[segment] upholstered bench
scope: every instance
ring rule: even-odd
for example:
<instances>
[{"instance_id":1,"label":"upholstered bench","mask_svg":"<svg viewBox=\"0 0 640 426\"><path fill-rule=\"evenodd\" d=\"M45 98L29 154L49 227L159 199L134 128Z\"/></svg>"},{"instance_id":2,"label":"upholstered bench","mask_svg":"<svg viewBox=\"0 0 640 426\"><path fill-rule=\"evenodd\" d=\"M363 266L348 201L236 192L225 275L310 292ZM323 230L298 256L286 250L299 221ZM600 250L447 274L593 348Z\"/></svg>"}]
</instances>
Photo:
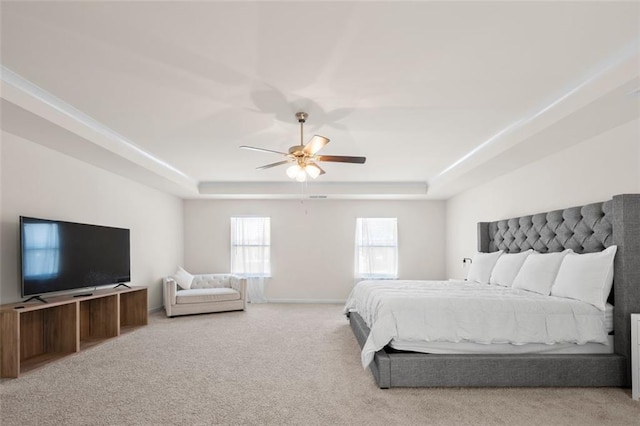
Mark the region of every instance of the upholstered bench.
<instances>
[{"instance_id":1,"label":"upholstered bench","mask_svg":"<svg viewBox=\"0 0 640 426\"><path fill-rule=\"evenodd\" d=\"M166 314L170 317L182 315L241 310L245 310L247 297L246 284L246 279L232 274L201 274L194 275L189 289L184 289L179 286L175 277L171 276L163 278L164 290L163 294Z\"/></svg>"}]
</instances>

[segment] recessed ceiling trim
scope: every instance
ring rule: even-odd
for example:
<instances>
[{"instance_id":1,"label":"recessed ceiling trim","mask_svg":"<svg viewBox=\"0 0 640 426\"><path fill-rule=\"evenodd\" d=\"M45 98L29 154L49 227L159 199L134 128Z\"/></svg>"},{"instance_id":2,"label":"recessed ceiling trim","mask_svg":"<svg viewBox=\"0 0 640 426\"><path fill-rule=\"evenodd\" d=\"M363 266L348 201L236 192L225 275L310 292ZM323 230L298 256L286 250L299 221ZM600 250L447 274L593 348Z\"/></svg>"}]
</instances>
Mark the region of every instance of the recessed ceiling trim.
<instances>
[{"instance_id":1,"label":"recessed ceiling trim","mask_svg":"<svg viewBox=\"0 0 640 426\"><path fill-rule=\"evenodd\" d=\"M640 85L640 76L637 76L626 83L604 94L592 102L581 107L554 123L537 126L537 132L528 135L518 143L500 152L492 152L493 156L484 158L480 162L470 161L463 172L456 170L448 175L436 185L430 186L430 194L434 197L449 198L467 189L480 185L506 173L512 172L533 162L560 151L589 140L606 132L617 131L630 122L637 121L640 117L640 106L636 99L627 95L631 89ZM630 129L635 129L635 134L623 134L612 138L637 138L638 126L632 124ZM473 163L473 168L467 167Z\"/></svg>"},{"instance_id":2,"label":"recessed ceiling trim","mask_svg":"<svg viewBox=\"0 0 640 426\"><path fill-rule=\"evenodd\" d=\"M2 86L1 96L5 99L75 133L79 133L76 125L74 129L68 127L53 118L53 115L44 113L43 107L47 107L75 123L101 136L103 140L96 138L86 138L92 142L105 148L134 162L141 157L145 159L144 163L152 162L156 168L158 167L165 169L163 175L174 174L174 180L181 181L188 186L193 187L197 186L197 181L172 165L144 150L122 135L33 83L3 65L0 65ZM87 137L86 131L80 136ZM39 108L35 108L38 103ZM145 164L140 164L145 168Z\"/></svg>"},{"instance_id":3,"label":"recessed ceiling trim","mask_svg":"<svg viewBox=\"0 0 640 426\"><path fill-rule=\"evenodd\" d=\"M203 182L199 184L199 195L212 196L218 198L248 198L258 196L262 196L278 198L305 198L319 196L324 196L343 199L365 197L372 199L387 199L395 197L418 197L423 198L427 197L427 184L423 182L383 182L339 183L335 182L325 183L314 182L310 184L304 184L292 182Z\"/></svg>"},{"instance_id":4,"label":"recessed ceiling trim","mask_svg":"<svg viewBox=\"0 0 640 426\"><path fill-rule=\"evenodd\" d=\"M633 40L617 53L590 71L580 82L576 83L559 96L549 103L513 122L497 132L447 167L429 181L434 184L459 166L483 152L490 146L495 144L510 135L522 129L532 125L535 121L543 116L554 115L558 116L564 114L559 106L581 92L585 91L596 92L602 89L596 87L590 88L601 80L619 82L621 76L625 81L637 74L637 68L640 45L640 40ZM631 71L624 73L625 69Z\"/></svg>"}]
</instances>

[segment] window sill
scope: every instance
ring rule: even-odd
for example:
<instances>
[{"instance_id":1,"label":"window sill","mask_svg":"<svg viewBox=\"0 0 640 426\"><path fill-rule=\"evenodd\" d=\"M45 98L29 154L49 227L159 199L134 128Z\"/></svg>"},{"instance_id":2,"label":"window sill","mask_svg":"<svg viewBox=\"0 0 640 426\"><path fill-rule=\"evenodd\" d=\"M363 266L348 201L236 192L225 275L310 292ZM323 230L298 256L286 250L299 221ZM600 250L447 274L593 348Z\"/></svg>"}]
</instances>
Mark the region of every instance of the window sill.
<instances>
[{"instance_id":1,"label":"window sill","mask_svg":"<svg viewBox=\"0 0 640 426\"><path fill-rule=\"evenodd\" d=\"M399 277L383 276L369 276L367 277L356 277L357 280L397 280L398 278Z\"/></svg>"}]
</instances>

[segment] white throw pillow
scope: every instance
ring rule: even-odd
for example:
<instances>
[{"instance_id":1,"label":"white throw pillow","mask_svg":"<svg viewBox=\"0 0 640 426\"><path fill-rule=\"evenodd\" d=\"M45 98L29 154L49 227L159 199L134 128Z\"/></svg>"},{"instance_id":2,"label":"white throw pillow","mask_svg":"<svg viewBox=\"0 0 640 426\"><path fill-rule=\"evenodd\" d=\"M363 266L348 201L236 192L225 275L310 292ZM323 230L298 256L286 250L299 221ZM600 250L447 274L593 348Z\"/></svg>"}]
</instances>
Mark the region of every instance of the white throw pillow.
<instances>
[{"instance_id":1,"label":"white throw pillow","mask_svg":"<svg viewBox=\"0 0 640 426\"><path fill-rule=\"evenodd\" d=\"M488 284L493 269L499 257L503 254L503 250L489 253L477 253L474 257L466 280L478 282L484 284Z\"/></svg>"},{"instance_id":2,"label":"white throw pillow","mask_svg":"<svg viewBox=\"0 0 640 426\"><path fill-rule=\"evenodd\" d=\"M513 282L511 287L530 291L545 295L549 295L563 260L572 250L568 249L562 252L544 253L533 252L527 257Z\"/></svg>"},{"instance_id":3,"label":"white throw pillow","mask_svg":"<svg viewBox=\"0 0 640 426\"><path fill-rule=\"evenodd\" d=\"M611 246L601 252L583 254L571 253L563 261L551 291L550 295L580 300L593 305L604 311L607 299L612 288L615 256L618 246Z\"/></svg>"},{"instance_id":4,"label":"white throw pillow","mask_svg":"<svg viewBox=\"0 0 640 426\"><path fill-rule=\"evenodd\" d=\"M194 276L185 270L180 266L177 271L174 275L175 280L180 287L186 290L190 289Z\"/></svg>"},{"instance_id":5,"label":"white throw pillow","mask_svg":"<svg viewBox=\"0 0 640 426\"><path fill-rule=\"evenodd\" d=\"M533 251L532 249L518 253L507 253L499 257L491 273L489 284L496 285L511 287L514 280L520 270L526 259Z\"/></svg>"}]
</instances>

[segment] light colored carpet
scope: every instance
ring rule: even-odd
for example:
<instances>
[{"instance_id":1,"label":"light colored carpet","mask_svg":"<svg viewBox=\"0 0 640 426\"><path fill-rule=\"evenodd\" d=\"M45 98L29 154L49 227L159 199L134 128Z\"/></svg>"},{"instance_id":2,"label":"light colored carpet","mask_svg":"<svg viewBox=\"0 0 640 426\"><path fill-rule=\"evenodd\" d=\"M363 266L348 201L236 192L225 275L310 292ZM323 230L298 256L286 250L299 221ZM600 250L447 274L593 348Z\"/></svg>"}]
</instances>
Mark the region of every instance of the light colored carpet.
<instances>
[{"instance_id":1,"label":"light colored carpet","mask_svg":"<svg viewBox=\"0 0 640 426\"><path fill-rule=\"evenodd\" d=\"M249 306L247 311L193 316L168 319L161 313L152 314L148 326L26 374L18 379L1 381L0 422L3 426L45 424L68 425L87 424L132 425L293 424L316 425L336 424L529 425L640 425L640 403L631 400L629 389L607 388L483 388L377 389L369 370L364 371L360 365L359 348L339 305L317 305L269 304Z\"/></svg>"}]
</instances>

